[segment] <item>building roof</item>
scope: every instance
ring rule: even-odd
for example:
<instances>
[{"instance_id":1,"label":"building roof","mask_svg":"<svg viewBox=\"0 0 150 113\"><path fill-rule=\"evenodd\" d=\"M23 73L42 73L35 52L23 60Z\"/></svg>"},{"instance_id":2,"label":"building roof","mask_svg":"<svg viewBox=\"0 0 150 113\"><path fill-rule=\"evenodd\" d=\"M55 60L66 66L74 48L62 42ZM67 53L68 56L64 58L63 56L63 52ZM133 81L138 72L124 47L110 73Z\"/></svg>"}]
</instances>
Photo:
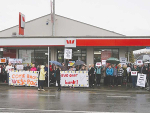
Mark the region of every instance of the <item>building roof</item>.
<instances>
[{"instance_id":1,"label":"building roof","mask_svg":"<svg viewBox=\"0 0 150 113\"><path fill-rule=\"evenodd\" d=\"M107 30L103 28L98 27L93 25L88 24L77 20L72 19L62 16L56 14L56 16L57 16L67 19L77 22L83 24L93 27L103 30L116 34L123 36L125 36L125 35L118 33L117 33L113 31ZM27 23L29 23L38 19L45 17L49 15L50 15L52 14L48 14L43 16L42 16L34 19L26 22ZM5 29L1 31L0 32L2 32L10 29L16 27L20 25L15 25L15 26Z\"/></svg>"}]
</instances>

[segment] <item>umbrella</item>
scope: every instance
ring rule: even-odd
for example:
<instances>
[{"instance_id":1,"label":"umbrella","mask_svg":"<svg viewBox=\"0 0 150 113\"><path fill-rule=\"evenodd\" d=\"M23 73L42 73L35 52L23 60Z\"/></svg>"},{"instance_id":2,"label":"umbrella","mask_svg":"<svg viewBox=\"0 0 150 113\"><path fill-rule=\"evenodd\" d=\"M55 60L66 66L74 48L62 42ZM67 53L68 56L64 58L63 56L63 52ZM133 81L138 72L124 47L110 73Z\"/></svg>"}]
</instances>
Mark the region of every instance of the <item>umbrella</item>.
<instances>
[{"instance_id":1,"label":"umbrella","mask_svg":"<svg viewBox=\"0 0 150 113\"><path fill-rule=\"evenodd\" d=\"M111 57L105 61L108 63L115 64L119 64L121 62L116 58Z\"/></svg>"},{"instance_id":2,"label":"umbrella","mask_svg":"<svg viewBox=\"0 0 150 113\"><path fill-rule=\"evenodd\" d=\"M150 63L149 61L148 61L143 63L148 64Z\"/></svg>"},{"instance_id":3,"label":"umbrella","mask_svg":"<svg viewBox=\"0 0 150 113\"><path fill-rule=\"evenodd\" d=\"M82 61L78 60L73 64L76 65L81 65L86 64Z\"/></svg>"},{"instance_id":4,"label":"umbrella","mask_svg":"<svg viewBox=\"0 0 150 113\"><path fill-rule=\"evenodd\" d=\"M60 63L57 61L48 61L52 64L56 64L54 65L62 66L61 63Z\"/></svg>"},{"instance_id":5,"label":"umbrella","mask_svg":"<svg viewBox=\"0 0 150 113\"><path fill-rule=\"evenodd\" d=\"M140 55L137 59L137 60L141 60L146 61L150 60L150 55Z\"/></svg>"}]
</instances>

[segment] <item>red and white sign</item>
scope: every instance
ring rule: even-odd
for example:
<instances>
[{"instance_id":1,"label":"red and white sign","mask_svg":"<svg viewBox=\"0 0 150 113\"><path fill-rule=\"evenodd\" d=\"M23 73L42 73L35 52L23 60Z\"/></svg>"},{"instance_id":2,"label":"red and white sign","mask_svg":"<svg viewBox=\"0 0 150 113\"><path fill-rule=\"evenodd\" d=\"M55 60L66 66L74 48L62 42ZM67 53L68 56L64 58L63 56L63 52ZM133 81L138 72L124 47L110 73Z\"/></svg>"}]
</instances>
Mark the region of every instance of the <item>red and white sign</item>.
<instances>
[{"instance_id":1,"label":"red and white sign","mask_svg":"<svg viewBox=\"0 0 150 113\"><path fill-rule=\"evenodd\" d=\"M137 71L131 71L131 76L137 76Z\"/></svg>"},{"instance_id":2,"label":"red and white sign","mask_svg":"<svg viewBox=\"0 0 150 113\"><path fill-rule=\"evenodd\" d=\"M143 65L143 61L141 60L137 60L137 65Z\"/></svg>"},{"instance_id":3,"label":"red and white sign","mask_svg":"<svg viewBox=\"0 0 150 113\"><path fill-rule=\"evenodd\" d=\"M97 66L101 66L102 65L101 62L97 62L96 65Z\"/></svg>"},{"instance_id":4,"label":"red and white sign","mask_svg":"<svg viewBox=\"0 0 150 113\"><path fill-rule=\"evenodd\" d=\"M106 60L102 60L102 65L106 65Z\"/></svg>"},{"instance_id":5,"label":"red and white sign","mask_svg":"<svg viewBox=\"0 0 150 113\"><path fill-rule=\"evenodd\" d=\"M67 38L65 41L65 47L74 47L72 48L76 47L76 38Z\"/></svg>"},{"instance_id":6,"label":"red and white sign","mask_svg":"<svg viewBox=\"0 0 150 113\"><path fill-rule=\"evenodd\" d=\"M61 71L61 86L66 86L81 87L89 87L88 78L88 71L71 71L73 72L69 71Z\"/></svg>"},{"instance_id":7,"label":"red and white sign","mask_svg":"<svg viewBox=\"0 0 150 113\"><path fill-rule=\"evenodd\" d=\"M25 22L25 15L21 13L19 13L19 35L24 35Z\"/></svg>"},{"instance_id":8,"label":"red and white sign","mask_svg":"<svg viewBox=\"0 0 150 113\"><path fill-rule=\"evenodd\" d=\"M0 63L6 63L6 58L0 58Z\"/></svg>"},{"instance_id":9,"label":"red and white sign","mask_svg":"<svg viewBox=\"0 0 150 113\"><path fill-rule=\"evenodd\" d=\"M22 59L9 59L9 63L18 63L18 64L22 63Z\"/></svg>"}]
</instances>

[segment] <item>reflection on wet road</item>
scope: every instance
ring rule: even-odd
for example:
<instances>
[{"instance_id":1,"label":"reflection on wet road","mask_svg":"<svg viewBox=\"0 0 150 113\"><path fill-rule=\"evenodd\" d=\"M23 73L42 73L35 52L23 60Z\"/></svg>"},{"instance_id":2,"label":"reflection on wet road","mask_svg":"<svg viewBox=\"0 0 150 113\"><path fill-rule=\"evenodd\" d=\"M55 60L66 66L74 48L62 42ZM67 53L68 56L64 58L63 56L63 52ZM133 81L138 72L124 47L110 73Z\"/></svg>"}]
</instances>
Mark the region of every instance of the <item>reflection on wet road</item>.
<instances>
[{"instance_id":1,"label":"reflection on wet road","mask_svg":"<svg viewBox=\"0 0 150 113\"><path fill-rule=\"evenodd\" d=\"M38 91L35 89L9 89L5 90L0 91L0 102L1 100L0 107L0 111L3 112L3 111L8 112L55 112L53 113L66 112L75 112L79 113L92 112L141 112L145 113L149 112L150 106L150 94L135 94L129 93L131 94L125 93L110 92L90 91L85 91L67 90L63 90L60 92L55 91L57 90L48 90L44 92L40 91Z\"/></svg>"}]
</instances>

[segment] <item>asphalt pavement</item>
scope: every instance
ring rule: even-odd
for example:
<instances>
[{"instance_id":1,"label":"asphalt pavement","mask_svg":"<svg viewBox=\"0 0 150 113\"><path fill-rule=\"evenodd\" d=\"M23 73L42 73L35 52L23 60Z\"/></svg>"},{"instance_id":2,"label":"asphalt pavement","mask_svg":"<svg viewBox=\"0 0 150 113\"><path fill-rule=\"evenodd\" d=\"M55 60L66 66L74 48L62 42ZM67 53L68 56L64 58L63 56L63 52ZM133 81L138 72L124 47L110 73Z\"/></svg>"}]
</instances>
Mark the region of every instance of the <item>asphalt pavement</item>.
<instances>
[{"instance_id":1,"label":"asphalt pavement","mask_svg":"<svg viewBox=\"0 0 150 113\"><path fill-rule=\"evenodd\" d=\"M37 91L37 88L33 87L16 87L4 85L0 85L0 112L36 112L34 113L41 112L63 113L74 113L72 112L79 113L103 113L108 112L106 113L114 112L121 113L125 112L128 113L133 112L144 113L149 113L150 107L150 92L139 88L135 89L123 87L113 87L115 88L100 86L102 87L88 88L63 88L61 89L63 90L58 92L56 87L49 87L51 88L45 87L45 91Z\"/></svg>"}]
</instances>

